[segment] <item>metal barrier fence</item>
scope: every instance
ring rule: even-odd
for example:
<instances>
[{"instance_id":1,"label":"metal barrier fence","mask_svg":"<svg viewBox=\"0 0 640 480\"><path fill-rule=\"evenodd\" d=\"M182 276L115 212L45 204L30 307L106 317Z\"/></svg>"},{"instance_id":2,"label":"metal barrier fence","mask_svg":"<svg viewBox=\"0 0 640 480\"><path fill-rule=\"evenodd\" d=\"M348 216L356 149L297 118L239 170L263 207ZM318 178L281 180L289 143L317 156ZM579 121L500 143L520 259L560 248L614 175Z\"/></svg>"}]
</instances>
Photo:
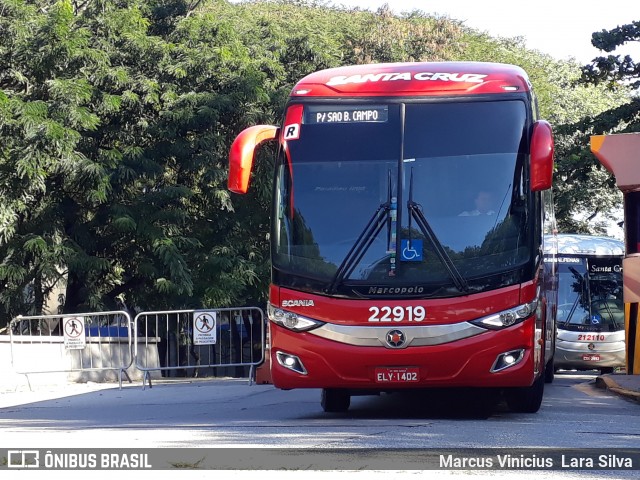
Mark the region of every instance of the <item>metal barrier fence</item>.
<instances>
[{"instance_id":1,"label":"metal barrier fence","mask_svg":"<svg viewBox=\"0 0 640 480\"><path fill-rule=\"evenodd\" d=\"M117 372L120 389L123 375L131 382L127 369L132 366L134 359L133 330L134 324L129 314L125 311L109 311L39 316L19 316L11 320L9 327L11 363L16 373L25 375L30 386L29 374L42 373L76 373L85 380L95 380L98 373Z\"/></svg>"},{"instance_id":2,"label":"metal barrier fence","mask_svg":"<svg viewBox=\"0 0 640 480\"><path fill-rule=\"evenodd\" d=\"M144 372L143 387L148 383L151 388L151 372L159 371L163 377L192 377L212 375L219 376L248 377L250 385L255 377L255 368L264 361L265 329L265 321L263 311L255 306L241 308L225 308L202 310L175 310L143 312L136 316L134 322L137 336L134 343L136 368ZM159 365L154 366L152 359L146 358L153 349L145 348L141 352L139 347L146 347L151 343L157 345Z\"/></svg>"}]
</instances>

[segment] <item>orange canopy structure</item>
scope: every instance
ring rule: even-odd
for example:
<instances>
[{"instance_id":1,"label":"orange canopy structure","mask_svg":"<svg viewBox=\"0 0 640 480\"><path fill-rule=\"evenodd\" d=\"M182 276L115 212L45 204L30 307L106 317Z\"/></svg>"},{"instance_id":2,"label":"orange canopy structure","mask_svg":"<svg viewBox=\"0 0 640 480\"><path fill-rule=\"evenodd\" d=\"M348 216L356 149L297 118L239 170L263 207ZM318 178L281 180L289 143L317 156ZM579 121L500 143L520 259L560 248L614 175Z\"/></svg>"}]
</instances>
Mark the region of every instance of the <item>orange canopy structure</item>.
<instances>
[{"instance_id":1,"label":"orange canopy structure","mask_svg":"<svg viewBox=\"0 0 640 480\"><path fill-rule=\"evenodd\" d=\"M627 354L627 372L631 374L640 374L640 316L639 312L640 294L640 239L637 231L640 223L638 218L628 218L629 212L633 212L632 217L636 217L640 213L639 196L636 192L640 192L640 133L628 133L622 134L591 136L591 150L605 168L615 176L617 186L624 193L625 209L625 236L626 254L623 264L623 275L625 311L625 326Z\"/></svg>"}]
</instances>

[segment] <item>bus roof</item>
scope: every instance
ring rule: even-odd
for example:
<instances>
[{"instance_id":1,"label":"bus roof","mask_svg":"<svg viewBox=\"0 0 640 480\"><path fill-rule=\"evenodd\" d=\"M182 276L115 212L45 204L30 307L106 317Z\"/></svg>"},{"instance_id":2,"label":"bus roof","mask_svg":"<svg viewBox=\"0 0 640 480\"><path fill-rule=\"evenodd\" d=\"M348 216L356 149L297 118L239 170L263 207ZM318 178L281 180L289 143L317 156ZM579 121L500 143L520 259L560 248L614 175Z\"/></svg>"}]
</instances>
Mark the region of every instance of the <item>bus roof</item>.
<instances>
[{"instance_id":1,"label":"bus roof","mask_svg":"<svg viewBox=\"0 0 640 480\"><path fill-rule=\"evenodd\" d=\"M318 71L308 75L298 82L291 92L291 97L374 96L433 96L525 92L531 90L531 84L526 73L522 68L512 65L498 63L478 62L410 62L346 66Z\"/></svg>"},{"instance_id":2,"label":"bus roof","mask_svg":"<svg viewBox=\"0 0 640 480\"><path fill-rule=\"evenodd\" d=\"M625 247L624 242L614 238L604 236L600 236L580 234L557 234L556 236L558 249L556 254L581 255L624 256L625 252ZM545 244L545 253L549 253L554 243L547 241ZM547 236L548 239L553 237Z\"/></svg>"}]
</instances>

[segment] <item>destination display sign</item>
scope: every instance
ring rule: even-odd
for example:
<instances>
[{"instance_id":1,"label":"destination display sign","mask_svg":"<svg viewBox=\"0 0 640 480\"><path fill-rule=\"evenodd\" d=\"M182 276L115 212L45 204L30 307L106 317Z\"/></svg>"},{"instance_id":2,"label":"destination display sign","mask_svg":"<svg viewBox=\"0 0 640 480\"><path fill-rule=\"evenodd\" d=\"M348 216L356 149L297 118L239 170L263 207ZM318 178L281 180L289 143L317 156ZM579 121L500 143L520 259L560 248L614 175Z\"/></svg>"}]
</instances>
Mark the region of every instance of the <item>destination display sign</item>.
<instances>
[{"instance_id":1,"label":"destination display sign","mask_svg":"<svg viewBox=\"0 0 640 480\"><path fill-rule=\"evenodd\" d=\"M388 106L382 106L346 105L340 106L309 106L305 108L304 124L324 124L347 123L383 123L388 121Z\"/></svg>"}]
</instances>

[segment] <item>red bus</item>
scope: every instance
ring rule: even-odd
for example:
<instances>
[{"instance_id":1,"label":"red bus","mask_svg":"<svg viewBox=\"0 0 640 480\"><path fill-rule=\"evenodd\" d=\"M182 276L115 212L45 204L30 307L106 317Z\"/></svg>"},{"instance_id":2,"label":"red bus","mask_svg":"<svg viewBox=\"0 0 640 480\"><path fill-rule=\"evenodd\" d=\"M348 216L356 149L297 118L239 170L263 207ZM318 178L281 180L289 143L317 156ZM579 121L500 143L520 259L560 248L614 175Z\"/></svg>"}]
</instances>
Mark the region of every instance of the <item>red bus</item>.
<instances>
[{"instance_id":1,"label":"red bus","mask_svg":"<svg viewBox=\"0 0 640 480\"><path fill-rule=\"evenodd\" d=\"M499 392L513 411L536 412L541 405L545 381L553 379L554 304L548 298L554 284L551 261L545 268L544 235L554 230L551 194L553 159L553 138L550 124L538 118L537 104L527 74L517 66L490 63L440 62L348 66L312 73L299 81L290 94L281 127L262 125L247 128L235 139L230 152L229 190L238 193L247 192L256 147L269 139L279 143L274 175L271 244L272 273L268 309L272 383L279 389L322 388L321 404L326 412L347 411L352 395L392 392L402 389L464 387L491 395L470 397L469 408L486 397L493 405Z\"/></svg>"}]
</instances>

